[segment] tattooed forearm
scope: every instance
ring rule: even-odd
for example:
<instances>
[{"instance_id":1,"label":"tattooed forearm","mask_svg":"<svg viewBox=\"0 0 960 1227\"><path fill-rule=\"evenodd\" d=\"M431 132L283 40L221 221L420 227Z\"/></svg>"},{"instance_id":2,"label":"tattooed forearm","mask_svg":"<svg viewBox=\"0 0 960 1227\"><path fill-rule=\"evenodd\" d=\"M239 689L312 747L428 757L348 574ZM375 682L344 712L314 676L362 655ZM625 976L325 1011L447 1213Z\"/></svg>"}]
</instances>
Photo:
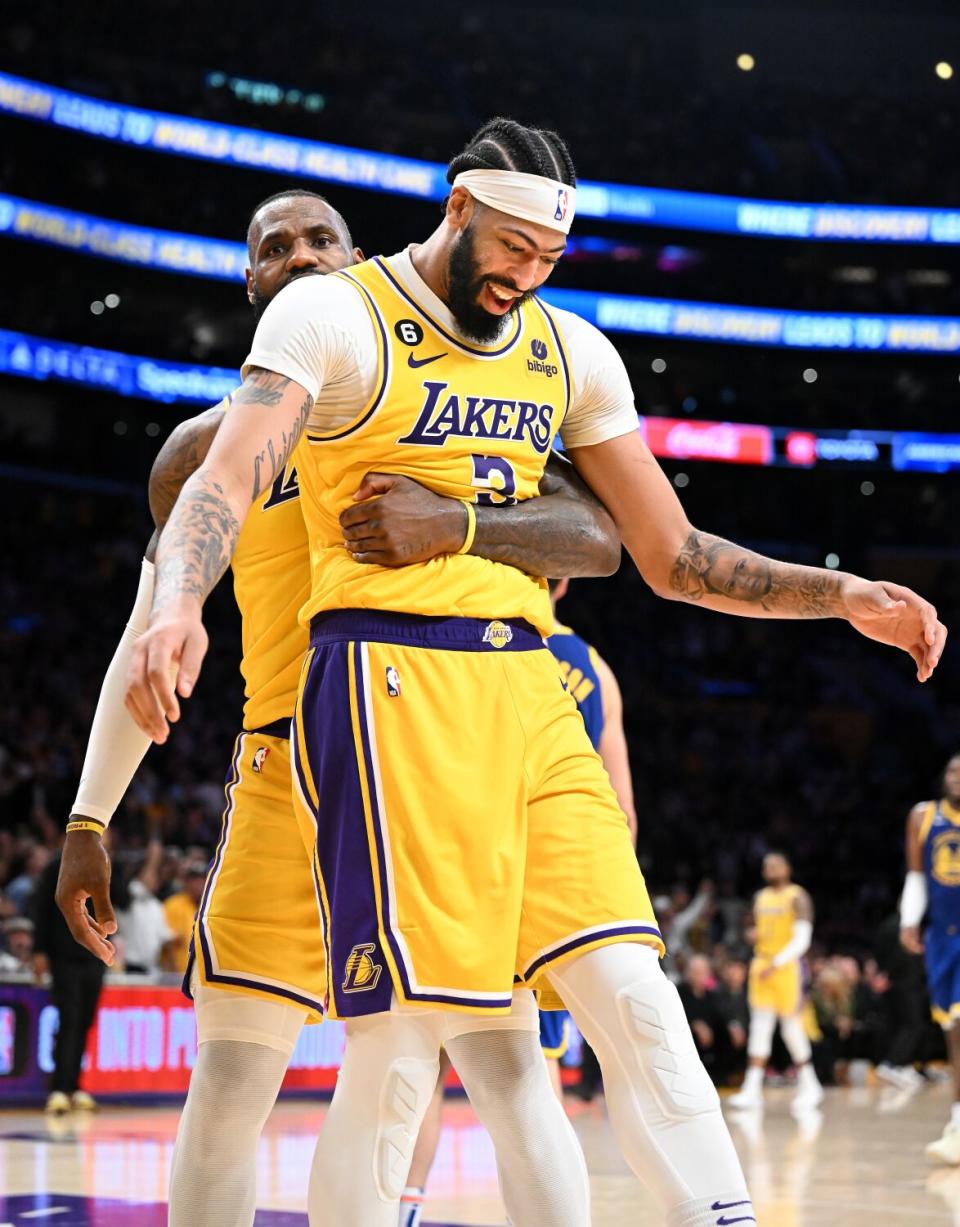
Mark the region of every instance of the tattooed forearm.
<instances>
[{"instance_id":1,"label":"tattooed forearm","mask_svg":"<svg viewBox=\"0 0 960 1227\"><path fill-rule=\"evenodd\" d=\"M184 483L203 462L223 418L224 410L216 407L181 423L173 430L158 454L151 471L149 482L149 505L156 529L146 551L147 560L154 561L160 533L168 520Z\"/></svg>"},{"instance_id":2,"label":"tattooed forearm","mask_svg":"<svg viewBox=\"0 0 960 1227\"><path fill-rule=\"evenodd\" d=\"M305 396L288 428L281 428L279 440L269 439L265 448L254 457L251 500L255 499L272 484L284 468L301 435L313 405L313 397ZM292 381L286 377L255 367L248 375L242 387L234 399L234 404L255 405L272 408L278 404Z\"/></svg>"},{"instance_id":3,"label":"tattooed forearm","mask_svg":"<svg viewBox=\"0 0 960 1227\"><path fill-rule=\"evenodd\" d=\"M670 589L682 599L713 604L712 598L725 598L729 601L757 605L767 612L781 616L804 618L819 618L845 615L842 594L843 575L836 572L775 561L728 541L710 534L692 530L681 548L670 574Z\"/></svg>"},{"instance_id":4,"label":"tattooed forearm","mask_svg":"<svg viewBox=\"0 0 960 1227\"><path fill-rule=\"evenodd\" d=\"M241 528L220 485L210 480L201 470L188 480L160 539L157 557L158 570L154 604L154 610L181 596L192 596L203 602L228 567Z\"/></svg>"},{"instance_id":5,"label":"tattooed forearm","mask_svg":"<svg viewBox=\"0 0 960 1227\"><path fill-rule=\"evenodd\" d=\"M477 527L470 553L510 565L533 575L553 578L606 576L613 573L620 563L620 540L612 521L601 504L592 505L572 498L548 495L526 500L512 508L476 507Z\"/></svg>"}]
</instances>

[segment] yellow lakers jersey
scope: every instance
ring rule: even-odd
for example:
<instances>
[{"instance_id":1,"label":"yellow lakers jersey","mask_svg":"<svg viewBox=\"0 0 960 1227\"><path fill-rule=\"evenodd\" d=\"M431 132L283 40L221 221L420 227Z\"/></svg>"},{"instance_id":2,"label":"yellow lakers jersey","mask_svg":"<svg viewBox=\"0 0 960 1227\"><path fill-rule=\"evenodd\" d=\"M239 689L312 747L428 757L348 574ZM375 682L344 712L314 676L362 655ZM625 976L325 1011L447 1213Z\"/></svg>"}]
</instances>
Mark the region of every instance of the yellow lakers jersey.
<instances>
[{"instance_id":1,"label":"yellow lakers jersey","mask_svg":"<svg viewBox=\"0 0 960 1227\"><path fill-rule=\"evenodd\" d=\"M754 953L761 957L772 958L791 940L796 914L796 901L800 888L793 883L781 890L767 887L758 892L754 905L754 913L757 933Z\"/></svg>"},{"instance_id":2,"label":"yellow lakers jersey","mask_svg":"<svg viewBox=\"0 0 960 1227\"><path fill-rule=\"evenodd\" d=\"M500 339L489 347L464 340L440 325L393 274L389 261L379 258L329 276L346 279L363 299L378 339L378 373L373 395L348 424L324 434L310 427L298 450L298 468L309 540L312 590L301 616L306 623L317 612L339 608L372 608L426 615L452 615L482 618L525 618L547 635L553 624L546 584L511 567L470 555L445 556L397 569L356 563L345 550L338 518L369 470L406 475L441 494L480 504L512 504L537 495L546 460L569 403L570 382L564 346L548 309L532 298L513 312Z\"/></svg>"},{"instance_id":3,"label":"yellow lakers jersey","mask_svg":"<svg viewBox=\"0 0 960 1227\"><path fill-rule=\"evenodd\" d=\"M309 553L306 528L301 511L295 456L269 490L265 491L252 506L241 530L232 562L235 597L242 617L242 673L245 684L244 728L251 730L293 717L300 669L309 642L306 630L299 624L298 615L310 592ZM229 397L223 407L229 408Z\"/></svg>"}]
</instances>

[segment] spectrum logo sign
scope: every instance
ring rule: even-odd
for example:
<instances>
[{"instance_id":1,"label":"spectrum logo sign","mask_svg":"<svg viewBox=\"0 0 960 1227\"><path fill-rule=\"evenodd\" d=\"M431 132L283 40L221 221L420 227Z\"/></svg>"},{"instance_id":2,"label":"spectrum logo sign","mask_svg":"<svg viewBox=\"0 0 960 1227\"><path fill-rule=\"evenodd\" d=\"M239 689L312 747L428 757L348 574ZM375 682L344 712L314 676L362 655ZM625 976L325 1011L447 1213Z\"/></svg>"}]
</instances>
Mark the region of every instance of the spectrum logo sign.
<instances>
[{"instance_id":1,"label":"spectrum logo sign","mask_svg":"<svg viewBox=\"0 0 960 1227\"><path fill-rule=\"evenodd\" d=\"M758 465L769 465L773 459L773 434L768 427L762 426L649 417L642 422L646 439L654 455L663 458L705 460Z\"/></svg>"}]
</instances>

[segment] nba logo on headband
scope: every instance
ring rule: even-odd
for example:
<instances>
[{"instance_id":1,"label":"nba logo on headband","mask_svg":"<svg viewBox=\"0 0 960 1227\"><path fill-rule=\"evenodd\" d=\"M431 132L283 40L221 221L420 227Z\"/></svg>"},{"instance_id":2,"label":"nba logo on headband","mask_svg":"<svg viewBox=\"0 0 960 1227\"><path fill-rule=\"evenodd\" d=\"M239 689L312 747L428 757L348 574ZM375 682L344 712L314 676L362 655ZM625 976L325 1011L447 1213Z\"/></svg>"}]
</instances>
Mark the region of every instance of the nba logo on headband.
<instances>
[{"instance_id":1,"label":"nba logo on headband","mask_svg":"<svg viewBox=\"0 0 960 1227\"><path fill-rule=\"evenodd\" d=\"M560 187L557 194L557 204L554 216L555 220L563 222L566 218L568 203L568 193L566 189Z\"/></svg>"}]
</instances>

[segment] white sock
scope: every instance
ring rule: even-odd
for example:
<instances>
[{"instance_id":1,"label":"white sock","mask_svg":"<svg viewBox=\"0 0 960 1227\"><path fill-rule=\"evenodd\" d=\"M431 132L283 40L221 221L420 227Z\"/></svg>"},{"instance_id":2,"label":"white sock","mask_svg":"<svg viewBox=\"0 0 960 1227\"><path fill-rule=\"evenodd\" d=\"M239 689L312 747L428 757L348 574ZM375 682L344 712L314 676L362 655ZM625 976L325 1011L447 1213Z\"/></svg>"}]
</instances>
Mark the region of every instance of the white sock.
<instances>
[{"instance_id":1,"label":"white sock","mask_svg":"<svg viewBox=\"0 0 960 1227\"><path fill-rule=\"evenodd\" d=\"M747 1069L742 1089L744 1092L753 1093L762 1091L763 1087L765 1071L763 1067L750 1065Z\"/></svg>"},{"instance_id":2,"label":"white sock","mask_svg":"<svg viewBox=\"0 0 960 1227\"><path fill-rule=\"evenodd\" d=\"M798 1067L798 1088L805 1089L820 1085L814 1067L810 1061Z\"/></svg>"},{"instance_id":3,"label":"white sock","mask_svg":"<svg viewBox=\"0 0 960 1227\"><path fill-rule=\"evenodd\" d=\"M399 1211L399 1227L419 1227L423 1210L425 1189L409 1185L404 1191L401 1197Z\"/></svg>"},{"instance_id":4,"label":"white sock","mask_svg":"<svg viewBox=\"0 0 960 1227\"><path fill-rule=\"evenodd\" d=\"M950 1124L956 1128L960 1128L960 1101L953 1103L951 1109L951 1115Z\"/></svg>"},{"instance_id":5,"label":"white sock","mask_svg":"<svg viewBox=\"0 0 960 1227\"><path fill-rule=\"evenodd\" d=\"M729 1197L699 1199L676 1207L667 1217L667 1227L730 1227L735 1224L746 1227L757 1222L750 1198L739 1198L735 1196Z\"/></svg>"}]
</instances>

